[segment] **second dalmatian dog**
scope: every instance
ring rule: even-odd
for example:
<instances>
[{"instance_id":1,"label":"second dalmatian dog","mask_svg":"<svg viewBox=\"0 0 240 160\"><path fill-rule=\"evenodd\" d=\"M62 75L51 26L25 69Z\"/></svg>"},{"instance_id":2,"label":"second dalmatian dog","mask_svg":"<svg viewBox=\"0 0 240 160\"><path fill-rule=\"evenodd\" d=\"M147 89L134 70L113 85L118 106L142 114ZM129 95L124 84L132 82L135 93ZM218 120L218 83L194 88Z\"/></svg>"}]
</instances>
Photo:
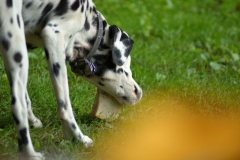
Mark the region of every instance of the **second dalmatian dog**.
<instances>
[{"instance_id":1,"label":"second dalmatian dog","mask_svg":"<svg viewBox=\"0 0 240 160\"><path fill-rule=\"evenodd\" d=\"M41 121L35 117L32 111L27 89L28 70L29 64L27 50L32 48L41 47L45 49L47 62L58 105L58 111L62 124L64 134L67 138L72 135L87 147L92 146L93 142L90 138L82 133L76 122L74 117L70 100L66 64L67 60L71 66L72 71L79 75L102 90L108 93L116 99L120 103L128 105L133 105L141 99L142 95L142 90L132 77L132 73L130 69L130 54L133 44L133 40L129 38L128 34L123 31L114 25L109 25L102 14L98 12L92 0L2 0L0 6L0 47L11 89L12 100L11 104L12 112L16 124L18 139L20 158L27 159L44 159L43 155L35 151L30 137L28 120L33 122L34 127L42 127Z\"/></svg>"}]
</instances>

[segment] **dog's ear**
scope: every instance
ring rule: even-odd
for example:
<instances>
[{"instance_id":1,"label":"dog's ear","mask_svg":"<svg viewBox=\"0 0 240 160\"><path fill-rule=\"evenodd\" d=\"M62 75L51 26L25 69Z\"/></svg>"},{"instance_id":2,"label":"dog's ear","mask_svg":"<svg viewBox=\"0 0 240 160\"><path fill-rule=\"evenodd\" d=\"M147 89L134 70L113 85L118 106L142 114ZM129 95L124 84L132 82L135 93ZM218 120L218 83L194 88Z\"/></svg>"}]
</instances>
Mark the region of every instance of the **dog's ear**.
<instances>
[{"instance_id":1,"label":"dog's ear","mask_svg":"<svg viewBox=\"0 0 240 160\"><path fill-rule=\"evenodd\" d=\"M116 26L114 25L113 25L109 27L109 36L110 38L113 42L112 51L112 55L114 63L118 65L118 66L122 66L125 62L128 57L129 56L133 46L134 42L127 34Z\"/></svg>"}]
</instances>

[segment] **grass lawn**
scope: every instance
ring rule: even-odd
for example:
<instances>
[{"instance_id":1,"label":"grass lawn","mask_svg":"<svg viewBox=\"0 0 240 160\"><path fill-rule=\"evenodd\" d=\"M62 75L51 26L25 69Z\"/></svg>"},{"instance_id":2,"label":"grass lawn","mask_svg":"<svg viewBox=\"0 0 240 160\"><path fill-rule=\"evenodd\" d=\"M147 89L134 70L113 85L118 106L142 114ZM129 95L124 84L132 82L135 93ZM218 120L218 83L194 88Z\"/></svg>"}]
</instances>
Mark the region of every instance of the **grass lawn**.
<instances>
[{"instance_id":1,"label":"grass lawn","mask_svg":"<svg viewBox=\"0 0 240 160\"><path fill-rule=\"evenodd\" d=\"M129 137L138 135L139 127L132 125L144 119L151 119L146 116L159 117L173 114L177 111L182 112L186 110L193 112L199 116L215 115L223 117L228 116L234 117L238 115L240 99L240 0L137 0L129 0L125 1L119 0L95 0L96 7L106 18L109 24L115 24L128 33L135 41L132 57L132 71L135 79L143 89L144 93L143 100L134 107L125 107L119 118L113 122L103 121L91 118L90 113L96 92L94 87L80 77L76 77L69 69L69 80L71 101L76 118L83 132L93 138L95 145L89 149L84 149L83 145L64 139L61 129L61 124L57 114L57 105L51 84L43 50L39 49L29 52L30 62L28 89L35 115L42 120L44 127L40 129L31 129L31 136L36 150L42 152L50 159L102 159L107 160L112 158L107 156L125 146ZM10 109L11 96L2 60L0 62L0 159L11 159L16 157L17 142L14 124ZM167 110L168 106L174 110Z\"/></svg>"}]
</instances>

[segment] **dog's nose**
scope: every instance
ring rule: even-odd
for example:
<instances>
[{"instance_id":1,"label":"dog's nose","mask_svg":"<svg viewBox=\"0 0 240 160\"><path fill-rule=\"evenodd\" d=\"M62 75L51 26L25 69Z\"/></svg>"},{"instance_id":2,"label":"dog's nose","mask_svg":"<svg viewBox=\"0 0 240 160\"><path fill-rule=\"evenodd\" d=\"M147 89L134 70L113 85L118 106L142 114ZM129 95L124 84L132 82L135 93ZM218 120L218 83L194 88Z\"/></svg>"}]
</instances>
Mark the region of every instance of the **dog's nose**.
<instances>
[{"instance_id":1,"label":"dog's nose","mask_svg":"<svg viewBox=\"0 0 240 160\"><path fill-rule=\"evenodd\" d=\"M134 85L134 92L137 98L137 102L138 101L142 98L142 89L138 86Z\"/></svg>"},{"instance_id":2,"label":"dog's nose","mask_svg":"<svg viewBox=\"0 0 240 160\"><path fill-rule=\"evenodd\" d=\"M134 92L136 95L137 96L139 91L138 90L135 84L134 86Z\"/></svg>"}]
</instances>

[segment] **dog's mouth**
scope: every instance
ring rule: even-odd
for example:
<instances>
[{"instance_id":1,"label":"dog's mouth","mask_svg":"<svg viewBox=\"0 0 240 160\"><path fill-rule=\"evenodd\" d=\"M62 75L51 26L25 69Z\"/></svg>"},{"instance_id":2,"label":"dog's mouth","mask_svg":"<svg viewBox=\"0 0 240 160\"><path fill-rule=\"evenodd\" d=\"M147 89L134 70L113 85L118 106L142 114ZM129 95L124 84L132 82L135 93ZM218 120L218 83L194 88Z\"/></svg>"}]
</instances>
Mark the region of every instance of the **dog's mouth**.
<instances>
[{"instance_id":1,"label":"dog's mouth","mask_svg":"<svg viewBox=\"0 0 240 160\"><path fill-rule=\"evenodd\" d=\"M71 67L72 73L73 71L76 75L89 77L90 76L94 74L96 69L95 70L95 65L91 62L86 59L87 58L83 58L81 59L76 59L72 61L69 63Z\"/></svg>"},{"instance_id":2,"label":"dog's mouth","mask_svg":"<svg viewBox=\"0 0 240 160\"><path fill-rule=\"evenodd\" d=\"M74 61L70 61L69 63L71 67L72 72L73 72L77 75L83 76L85 71L86 65L84 59L75 59Z\"/></svg>"}]
</instances>

